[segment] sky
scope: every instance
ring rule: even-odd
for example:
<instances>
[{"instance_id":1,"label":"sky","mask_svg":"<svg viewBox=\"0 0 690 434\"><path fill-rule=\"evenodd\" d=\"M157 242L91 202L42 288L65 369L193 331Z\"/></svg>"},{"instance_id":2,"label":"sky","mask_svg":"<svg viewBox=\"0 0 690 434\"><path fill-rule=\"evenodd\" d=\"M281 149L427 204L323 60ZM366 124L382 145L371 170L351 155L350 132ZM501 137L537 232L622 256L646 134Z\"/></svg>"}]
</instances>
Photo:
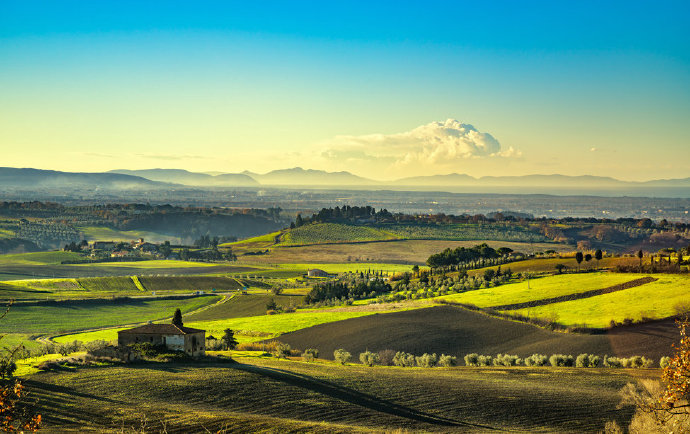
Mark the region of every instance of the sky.
<instances>
[{"instance_id":1,"label":"sky","mask_svg":"<svg viewBox=\"0 0 690 434\"><path fill-rule=\"evenodd\" d=\"M457 172L474 176L534 174L598 175L630 180L688 177L690 156L690 2L581 1L393 2L280 2L76 1L46 2L2 0L0 12L0 166L95 172L116 169L179 168L202 172L263 172L296 166L333 171L346 170L361 176L382 180Z\"/></svg>"}]
</instances>

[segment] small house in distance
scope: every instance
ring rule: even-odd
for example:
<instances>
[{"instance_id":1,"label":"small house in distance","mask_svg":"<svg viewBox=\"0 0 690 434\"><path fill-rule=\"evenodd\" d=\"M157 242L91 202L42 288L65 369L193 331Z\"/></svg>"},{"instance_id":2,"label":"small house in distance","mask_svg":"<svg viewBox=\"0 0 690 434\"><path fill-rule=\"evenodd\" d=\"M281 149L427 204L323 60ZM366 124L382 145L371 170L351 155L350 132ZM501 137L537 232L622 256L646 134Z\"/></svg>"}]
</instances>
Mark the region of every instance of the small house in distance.
<instances>
[{"instance_id":1,"label":"small house in distance","mask_svg":"<svg viewBox=\"0 0 690 434\"><path fill-rule=\"evenodd\" d=\"M307 272L307 276L311 278L314 277L329 277L329 274L323 270L319 269L309 269Z\"/></svg>"},{"instance_id":2,"label":"small house in distance","mask_svg":"<svg viewBox=\"0 0 690 434\"><path fill-rule=\"evenodd\" d=\"M178 351L183 351L193 357L200 357L205 355L205 330L196 329L174 324L147 324L135 328L124 330L118 332L118 346L122 348L128 345L132 344L148 342L154 345L163 346L171 350Z\"/></svg>"}]
</instances>

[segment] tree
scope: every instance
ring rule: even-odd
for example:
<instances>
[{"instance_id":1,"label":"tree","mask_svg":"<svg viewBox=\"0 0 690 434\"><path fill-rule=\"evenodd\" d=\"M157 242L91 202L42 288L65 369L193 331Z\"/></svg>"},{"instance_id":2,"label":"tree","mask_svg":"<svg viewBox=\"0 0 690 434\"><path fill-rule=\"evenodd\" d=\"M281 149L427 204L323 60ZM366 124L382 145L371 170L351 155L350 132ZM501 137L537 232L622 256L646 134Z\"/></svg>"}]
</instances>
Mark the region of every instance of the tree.
<instances>
[{"instance_id":1,"label":"tree","mask_svg":"<svg viewBox=\"0 0 690 434\"><path fill-rule=\"evenodd\" d=\"M637 252L637 256L639 259L639 267L641 273L642 271L642 264L643 252L644 251L640 250Z\"/></svg>"},{"instance_id":2,"label":"tree","mask_svg":"<svg viewBox=\"0 0 690 434\"><path fill-rule=\"evenodd\" d=\"M172 320L171 323L176 326L181 327L183 326L182 314L180 309L178 307L175 312Z\"/></svg>"},{"instance_id":3,"label":"tree","mask_svg":"<svg viewBox=\"0 0 690 434\"><path fill-rule=\"evenodd\" d=\"M274 299L270 299L272 300L266 304L266 310L277 310L277 305Z\"/></svg>"},{"instance_id":4,"label":"tree","mask_svg":"<svg viewBox=\"0 0 690 434\"><path fill-rule=\"evenodd\" d=\"M582 261L583 261L584 257L582 252L578 251L575 256L576 261L578 265L578 271L579 273L579 268Z\"/></svg>"},{"instance_id":5,"label":"tree","mask_svg":"<svg viewBox=\"0 0 690 434\"><path fill-rule=\"evenodd\" d=\"M557 270L558 274L562 274L564 269L568 268L563 264L559 264L561 263L555 265L555 269Z\"/></svg>"},{"instance_id":6,"label":"tree","mask_svg":"<svg viewBox=\"0 0 690 434\"><path fill-rule=\"evenodd\" d=\"M224 330L224 334L221 340L223 343L224 348L227 350L232 350L236 348L238 344L238 342L234 336L234 331L228 328Z\"/></svg>"},{"instance_id":7,"label":"tree","mask_svg":"<svg viewBox=\"0 0 690 434\"><path fill-rule=\"evenodd\" d=\"M599 249L597 249L595 253L595 258L597 261L597 268L599 268L599 262L603 257L603 252Z\"/></svg>"},{"instance_id":8,"label":"tree","mask_svg":"<svg viewBox=\"0 0 690 434\"><path fill-rule=\"evenodd\" d=\"M0 357L0 430L8 432L12 432L37 431L41 423L41 415L33 415L31 407L24 402L26 395L23 384L18 380L13 377L16 366L14 360L15 354L23 347L19 346L11 350L3 348ZM12 303L11 301L5 312L0 315L0 319L4 318L10 309ZM4 337L0 334L0 340Z\"/></svg>"},{"instance_id":9,"label":"tree","mask_svg":"<svg viewBox=\"0 0 690 434\"><path fill-rule=\"evenodd\" d=\"M592 260L592 256L591 254L587 254L584 256L584 260L587 262L591 261Z\"/></svg>"}]
</instances>

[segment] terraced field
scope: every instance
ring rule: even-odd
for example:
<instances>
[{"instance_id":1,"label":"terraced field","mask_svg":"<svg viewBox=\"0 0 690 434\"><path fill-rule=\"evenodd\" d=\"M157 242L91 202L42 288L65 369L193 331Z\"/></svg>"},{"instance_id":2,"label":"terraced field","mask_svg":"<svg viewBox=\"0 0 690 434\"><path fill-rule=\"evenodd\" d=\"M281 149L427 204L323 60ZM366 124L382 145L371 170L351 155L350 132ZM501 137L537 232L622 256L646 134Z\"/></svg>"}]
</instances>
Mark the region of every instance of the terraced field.
<instances>
[{"instance_id":1,"label":"terraced field","mask_svg":"<svg viewBox=\"0 0 690 434\"><path fill-rule=\"evenodd\" d=\"M378 432L397 429L430 432L484 432L493 430L527 432L595 432L602 429L607 420L617 420L621 426L626 426L634 411L628 406L618 409L618 390L632 379L622 370L546 369L493 369L471 368L431 369L346 366L316 363L308 364L256 358L240 358L236 364L208 363L168 365L141 364L124 367L104 367L57 373L34 374L24 382L36 398L48 430L63 431L70 429L119 432L123 427L141 429L142 416L146 417L147 429L175 433L225 430L235 432L266 430L273 432Z\"/></svg>"}]
</instances>

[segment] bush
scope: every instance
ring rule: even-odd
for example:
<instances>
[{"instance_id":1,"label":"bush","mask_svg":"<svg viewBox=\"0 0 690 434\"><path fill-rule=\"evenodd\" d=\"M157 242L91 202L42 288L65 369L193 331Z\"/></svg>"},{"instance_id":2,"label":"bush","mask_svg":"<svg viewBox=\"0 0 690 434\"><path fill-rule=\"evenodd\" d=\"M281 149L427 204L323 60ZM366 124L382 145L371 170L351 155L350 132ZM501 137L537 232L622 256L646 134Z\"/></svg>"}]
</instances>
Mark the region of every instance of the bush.
<instances>
[{"instance_id":1,"label":"bush","mask_svg":"<svg viewBox=\"0 0 690 434\"><path fill-rule=\"evenodd\" d=\"M498 354L493 360L493 366L518 366L523 364L523 360L516 355Z\"/></svg>"},{"instance_id":2,"label":"bush","mask_svg":"<svg viewBox=\"0 0 690 434\"><path fill-rule=\"evenodd\" d=\"M415 355L403 352L397 352L393 359L394 366L407 367L412 367L416 365Z\"/></svg>"},{"instance_id":3,"label":"bush","mask_svg":"<svg viewBox=\"0 0 690 434\"><path fill-rule=\"evenodd\" d=\"M279 342L277 342L273 351L272 352L273 356L277 358L286 358L291 355L291 349L290 345L285 343Z\"/></svg>"},{"instance_id":4,"label":"bush","mask_svg":"<svg viewBox=\"0 0 690 434\"><path fill-rule=\"evenodd\" d=\"M603 361L603 363L605 367L614 368L619 368L623 367L623 360L626 360L616 357L612 357L604 356Z\"/></svg>"},{"instance_id":5,"label":"bush","mask_svg":"<svg viewBox=\"0 0 690 434\"><path fill-rule=\"evenodd\" d=\"M666 357L661 357L659 364L660 367L662 368L666 368L669 364L671 360L671 357L665 356Z\"/></svg>"},{"instance_id":6,"label":"bush","mask_svg":"<svg viewBox=\"0 0 690 434\"><path fill-rule=\"evenodd\" d=\"M370 367L374 365L374 364L378 364L380 359L377 353L374 353L367 350L363 353L360 353L359 358L359 359L361 363Z\"/></svg>"},{"instance_id":7,"label":"bush","mask_svg":"<svg viewBox=\"0 0 690 434\"><path fill-rule=\"evenodd\" d=\"M417 366L427 368L431 368L435 366L438 360L436 353L431 354L425 353L422 356L418 356L415 358Z\"/></svg>"},{"instance_id":8,"label":"bush","mask_svg":"<svg viewBox=\"0 0 690 434\"><path fill-rule=\"evenodd\" d=\"M581 367L586 368L590 366L589 363L589 354L584 353L577 356L575 366L577 367Z\"/></svg>"},{"instance_id":9,"label":"bush","mask_svg":"<svg viewBox=\"0 0 690 434\"><path fill-rule=\"evenodd\" d=\"M464 361L466 366L479 366L478 360L479 356L477 353L472 353L464 356Z\"/></svg>"},{"instance_id":10,"label":"bush","mask_svg":"<svg viewBox=\"0 0 690 434\"><path fill-rule=\"evenodd\" d=\"M221 340L215 339L207 339L206 341L206 345L205 347L207 351L218 351L223 350L224 346L224 344Z\"/></svg>"},{"instance_id":11,"label":"bush","mask_svg":"<svg viewBox=\"0 0 690 434\"><path fill-rule=\"evenodd\" d=\"M438 361L438 365L443 367L447 367L456 366L457 364L457 358L453 356L449 355L442 354L439 358Z\"/></svg>"},{"instance_id":12,"label":"bush","mask_svg":"<svg viewBox=\"0 0 690 434\"><path fill-rule=\"evenodd\" d=\"M598 367L601 363L601 359L600 357L596 355L590 354L589 357L589 367Z\"/></svg>"},{"instance_id":13,"label":"bush","mask_svg":"<svg viewBox=\"0 0 690 434\"><path fill-rule=\"evenodd\" d=\"M379 363L382 365L387 366L391 366L394 364L393 360L395 356L396 352L395 351L390 349L385 349L387 350L382 350L378 352L379 359Z\"/></svg>"},{"instance_id":14,"label":"bush","mask_svg":"<svg viewBox=\"0 0 690 434\"><path fill-rule=\"evenodd\" d=\"M88 352L92 352L102 350L108 346L108 342L104 340L96 340L88 342L84 345L85 350Z\"/></svg>"},{"instance_id":15,"label":"bush","mask_svg":"<svg viewBox=\"0 0 690 434\"><path fill-rule=\"evenodd\" d=\"M624 368L650 368L653 364L653 360L640 356L633 356L626 359L621 359Z\"/></svg>"},{"instance_id":16,"label":"bush","mask_svg":"<svg viewBox=\"0 0 690 434\"><path fill-rule=\"evenodd\" d=\"M546 366L548 363L549 358L545 355L535 353L528 357L524 359L524 364L527 366Z\"/></svg>"},{"instance_id":17,"label":"bush","mask_svg":"<svg viewBox=\"0 0 690 434\"><path fill-rule=\"evenodd\" d=\"M310 362L314 361L314 359L318 358L319 353L318 349L310 348L309 348L304 351L302 355L302 359L305 361Z\"/></svg>"},{"instance_id":18,"label":"bush","mask_svg":"<svg viewBox=\"0 0 690 434\"><path fill-rule=\"evenodd\" d=\"M351 354L345 350L343 349L338 349L334 351L334 359L341 364L344 365L349 362L351 358Z\"/></svg>"},{"instance_id":19,"label":"bush","mask_svg":"<svg viewBox=\"0 0 690 434\"><path fill-rule=\"evenodd\" d=\"M491 366L493 360L492 356L488 355L487 356L483 355L479 355L477 360L478 366Z\"/></svg>"},{"instance_id":20,"label":"bush","mask_svg":"<svg viewBox=\"0 0 690 434\"><path fill-rule=\"evenodd\" d=\"M570 367L574 365L574 360L573 356L569 355L557 354L553 354L555 355L550 356L549 361L551 366L558 367L556 366L565 367Z\"/></svg>"}]
</instances>

